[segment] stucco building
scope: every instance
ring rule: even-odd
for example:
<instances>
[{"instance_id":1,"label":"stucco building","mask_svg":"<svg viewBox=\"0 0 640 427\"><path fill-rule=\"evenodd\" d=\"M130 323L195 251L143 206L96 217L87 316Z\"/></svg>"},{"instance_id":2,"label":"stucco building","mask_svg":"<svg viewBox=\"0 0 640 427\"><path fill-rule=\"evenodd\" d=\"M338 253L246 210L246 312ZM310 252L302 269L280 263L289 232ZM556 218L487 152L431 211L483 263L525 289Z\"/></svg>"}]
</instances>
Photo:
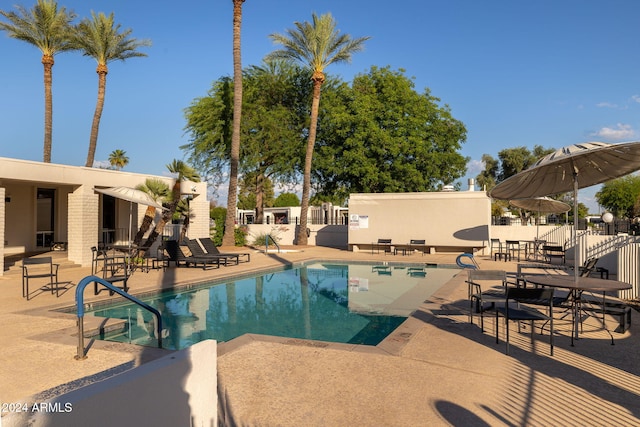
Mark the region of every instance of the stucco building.
<instances>
[{"instance_id":1,"label":"stucco building","mask_svg":"<svg viewBox=\"0 0 640 427\"><path fill-rule=\"evenodd\" d=\"M84 266L90 266L92 257L91 248L101 242L118 243L128 238L131 211L131 233L135 234L147 206L133 204L133 210L128 202L100 194L93 189L121 186L133 187L144 183L147 178L156 178L172 186L175 180L169 177L156 176L120 171L72 166L4 158L0 158L0 276L4 270L4 255L49 249L53 242L65 242L69 260ZM181 191L190 197L190 208L193 214L189 227L189 237L204 237L209 235L209 206L206 183L183 182Z\"/></svg>"}]
</instances>

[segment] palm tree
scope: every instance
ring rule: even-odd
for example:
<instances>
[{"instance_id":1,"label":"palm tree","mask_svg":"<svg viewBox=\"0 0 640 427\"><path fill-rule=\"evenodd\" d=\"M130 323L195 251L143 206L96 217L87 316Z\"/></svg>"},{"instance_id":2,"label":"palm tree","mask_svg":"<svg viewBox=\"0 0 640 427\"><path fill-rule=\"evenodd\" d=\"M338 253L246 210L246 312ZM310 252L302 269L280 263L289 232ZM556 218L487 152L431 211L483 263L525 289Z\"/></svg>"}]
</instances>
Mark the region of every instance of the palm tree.
<instances>
[{"instance_id":1,"label":"palm tree","mask_svg":"<svg viewBox=\"0 0 640 427\"><path fill-rule=\"evenodd\" d=\"M92 19L84 18L74 29L72 41L74 47L83 51L83 55L92 57L97 61L98 87L97 101L92 124L87 158L85 166L92 167L94 160L97 143L100 122L104 104L106 84L106 77L108 73L107 64L115 60L124 60L134 57L144 57L148 55L136 50L140 47L152 45L149 40L139 40L130 37L132 30L128 29L120 31L120 24L115 25L113 12L108 16L101 12L97 14L91 11Z\"/></svg>"},{"instance_id":2,"label":"palm tree","mask_svg":"<svg viewBox=\"0 0 640 427\"><path fill-rule=\"evenodd\" d=\"M24 41L37 47L42 53L41 61L44 67L45 112L44 127L44 139L43 162L51 163L52 135L52 68L54 64L54 56L61 52L75 49L70 42L71 22L77 16L72 12L67 12L65 7L59 9L56 0L38 0L36 5L30 11L21 6L15 6L18 13L0 10L0 14L10 21L8 22L0 22L0 30L5 30L11 38Z\"/></svg>"},{"instance_id":3,"label":"palm tree","mask_svg":"<svg viewBox=\"0 0 640 427\"><path fill-rule=\"evenodd\" d=\"M165 225L171 221L181 197L181 185L182 181L188 181L199 182L200 178L195 169L180 160L173 160L173 162L166 166L170 173L177 175L171 192L171 201L167 204L165 212L164 210L162 216L148 237L143 246L148 247L152 245L163 230Z\"/></svg>"},{"instance_id":4,"label":"palm tree","mask_svg":"<svg viewBox=\"0 0 640 427\"><path fill-rule=\"evenodd\" d=\"M117 149L110 153L109 160L111 167L117 170L120 170L129 163L129 159L126 155L126 151L119 149Z\"/></svg>"},{"instance_id":5,"label":"palm tree","mask_svg":"<svg viewBox=\"0 0 640 427\"><path fill-rule=\"evenodd\" d=\"M138 185L136 188L150 195L155 201L160 202L164 201L170 196L170 190L168 185L164 182L158 179L147 179L144 184ZM139 245L141 242L144 235L150 228L156 213L156 208L152 206L147 206L143 220L139 229L133 241L134 245Z\"/></svg>"},{"instance_id":6,"label":"palm tree","mask_svg":"<svg viewBox=\"0 0 640 427\"><path fill-rule=\"evenodd\" d=\"M354 40L347 34L341 35L330 12L319 17L313 12L311 22L295 22L296 29L289 29L286 34L270 34L271 39L283 47L267 55L267 60L282 60L299 63L310 68L313 87L313 94L303 176L303 191L302 195L300 225L297 232L296 243L300 245L306 245L308 241L306 232L310 193L312 159L316 136L321 87L325 80L324 68L333 63L349 62L353 53L360 51L364 48L364 42L370 38L365 36Z\"/></svg>"},{"instance_id":7,"label":"palm tree","mask_svg":"<svg viewBox=\"0 0 640 427\"><path fill-rule=\"evenodd\" d=\"M230 173L228 191L227 209L225 221L225 226L222 244L226 246L235 246L235 216L237 201L239 158L240 148L241 119L242 97L242 75L241 52L241 35L242 5L245 0L233 0L234 9L233 12L233 54L234 76L233 120L233 126L230 155Z\"/></svg>"},{"instance_id":8,"label":"palm tree","mask_svg":"<svg viewBox=\"0 0 640 427\"><path fill-rule=\"evenodd\" d=\"M180 236L180 242L184 239L187 233L189 227L190 221L194 216L193 212L189 205L189 199L180 199L180 200L176 207L176 212L183 220Z\"/></svg>"}]
</instances>

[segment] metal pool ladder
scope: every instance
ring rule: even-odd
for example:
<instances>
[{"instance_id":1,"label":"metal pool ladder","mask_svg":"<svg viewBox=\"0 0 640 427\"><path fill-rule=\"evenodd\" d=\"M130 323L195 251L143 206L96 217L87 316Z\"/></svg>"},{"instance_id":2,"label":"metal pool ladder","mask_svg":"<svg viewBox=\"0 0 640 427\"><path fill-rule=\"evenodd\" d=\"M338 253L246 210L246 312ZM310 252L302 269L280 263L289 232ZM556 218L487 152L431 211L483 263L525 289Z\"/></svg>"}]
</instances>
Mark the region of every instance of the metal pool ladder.
<instances>
[{"instance_id":1,"label":"metal pool ladder","mask_svg":"<svg viewBox=\"0 0 640 427\"><path fill-rule=\"evenodd\" d=\"M84 344L84 327L83 322L85 309L83 299L83 293L86 286L95 282L99 283L106 287L111 291L116 293L149 311L156 316L157 333L158 341L158 347L162 349L162 318L160 312L154 308L136 298L105 280L95 276L87 276L78 283L76 290L76 298L78 333L78 344L76 360L81 360L86 359Z\"/></svg>"}]
</instances>

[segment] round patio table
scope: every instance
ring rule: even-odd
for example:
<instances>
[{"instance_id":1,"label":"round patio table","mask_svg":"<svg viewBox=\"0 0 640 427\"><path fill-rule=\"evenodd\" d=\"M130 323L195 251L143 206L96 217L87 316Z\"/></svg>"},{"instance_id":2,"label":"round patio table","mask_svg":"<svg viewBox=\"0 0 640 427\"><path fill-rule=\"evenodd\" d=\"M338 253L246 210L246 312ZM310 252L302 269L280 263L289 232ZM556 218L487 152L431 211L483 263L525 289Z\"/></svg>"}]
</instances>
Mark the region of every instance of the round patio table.
<instances>
[{"instance_id":1,"label":"round patio table","mask_svg":"<svg viewBox=\"0 0 640 427\"><path fill-rule=\"evenodd\" d=\"M611 337L612 346L614 344L613 337L606 327L605 318L606 311L605 304L605 296L606 292L622 290L633 288L631 284L625 282L591 277L576 277L573 275L567 275L552 274L548 275L525 275L524 278L527 283L550 287L568 289L571 294L573 322L573 328L571 336L571 345L574 346L574 338L578 340L578 326L581 302L581 296L582 292L603 292L603 316L602 320L603 328L608 332Z\"/></svg>"}]
</instances>

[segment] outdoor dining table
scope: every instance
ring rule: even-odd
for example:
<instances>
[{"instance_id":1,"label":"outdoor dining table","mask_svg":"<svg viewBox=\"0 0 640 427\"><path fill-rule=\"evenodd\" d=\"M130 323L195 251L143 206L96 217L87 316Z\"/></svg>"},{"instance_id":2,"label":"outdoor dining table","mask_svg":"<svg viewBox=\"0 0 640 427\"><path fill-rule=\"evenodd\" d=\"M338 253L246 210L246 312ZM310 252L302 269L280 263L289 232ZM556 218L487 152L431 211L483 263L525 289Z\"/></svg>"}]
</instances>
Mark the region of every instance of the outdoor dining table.
<instances>
[{"instance_id":1,"label":"outdoor dining table","mask_svg":"<svg viewBox=\"0 0 640 427\"><path fill-rule=\"evenodd\" d=\"M578 328L581 309L581 296L583 292L603 292L602 309L602 322L603 328L610 334L612 346L614 343L613 337L606 326L605 317L606 311L605 302L606 292L629 289L633 286L632 285L621 281L604 279L592 277L576 277L573 275L550 274L546 275L525 275L524 278L526 283L557 288L568 289L571 295L572 313L572 324L571 345L574 346L574 338L578 340Z\"/></svg>"},{"instance_id":2,"label":"outdoor dining table","mask_svg":"<svg viewBox=\"0 0 640 427\"><path fill-rule=\"evenodd\" d=\"M520 242L525 243L525 257L529 260L537 261L542 258L544 260L544 256L542 250L543 245L547 244L546 240L535 239L533 240L524 240Z\"/></svg>"}]
</instances>

